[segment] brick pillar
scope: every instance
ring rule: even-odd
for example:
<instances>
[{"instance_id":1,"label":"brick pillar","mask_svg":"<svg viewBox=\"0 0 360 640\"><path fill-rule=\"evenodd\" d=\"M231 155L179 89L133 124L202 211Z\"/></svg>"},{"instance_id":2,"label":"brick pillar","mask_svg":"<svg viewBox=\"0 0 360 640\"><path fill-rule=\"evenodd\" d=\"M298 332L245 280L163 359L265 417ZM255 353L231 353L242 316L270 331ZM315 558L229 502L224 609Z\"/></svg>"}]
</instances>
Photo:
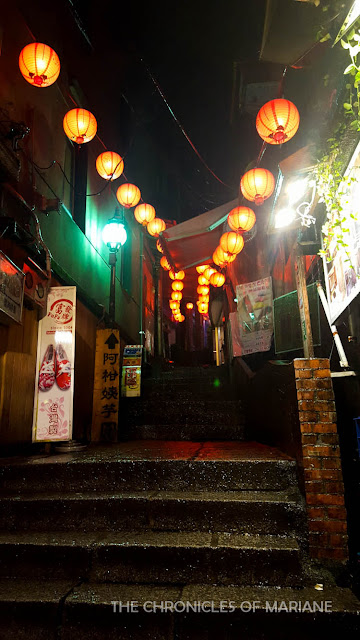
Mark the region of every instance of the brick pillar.
<instances>
[{"instance_id":1,"label":"brick pillar","mask_svg":"<svg viewBox=\"0 0 360 640\"><path fill-rule=\"evenodd\" d=\"M302 446L309 533L309 549L310 557L341 561L348 559L346 510L344 500L344 489L336 421L336 413L329 359L295 359L294 363Z\"/></svg>"}]
</instances>

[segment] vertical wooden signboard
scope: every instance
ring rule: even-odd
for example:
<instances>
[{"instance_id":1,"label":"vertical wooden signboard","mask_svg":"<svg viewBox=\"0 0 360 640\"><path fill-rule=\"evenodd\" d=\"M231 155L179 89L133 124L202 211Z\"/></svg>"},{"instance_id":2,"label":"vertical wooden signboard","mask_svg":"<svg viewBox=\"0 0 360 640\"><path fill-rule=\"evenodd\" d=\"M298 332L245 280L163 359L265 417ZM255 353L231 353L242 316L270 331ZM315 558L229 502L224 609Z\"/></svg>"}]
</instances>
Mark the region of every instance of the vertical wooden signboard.
<instances>
[{"instance_id":1,"label":"vertical wooden signboard","mask_svg":"<svg viewBox=\"0 0 360 640\"><path fill-rule=\"evenodd\" d=\"M92 432L91 441L116 441L117 437L119 402L120 360L120 340L119 331L114 329L98 329L96 337L96 347L94 381L93 406Z\"/></svg>"}]
</instances>

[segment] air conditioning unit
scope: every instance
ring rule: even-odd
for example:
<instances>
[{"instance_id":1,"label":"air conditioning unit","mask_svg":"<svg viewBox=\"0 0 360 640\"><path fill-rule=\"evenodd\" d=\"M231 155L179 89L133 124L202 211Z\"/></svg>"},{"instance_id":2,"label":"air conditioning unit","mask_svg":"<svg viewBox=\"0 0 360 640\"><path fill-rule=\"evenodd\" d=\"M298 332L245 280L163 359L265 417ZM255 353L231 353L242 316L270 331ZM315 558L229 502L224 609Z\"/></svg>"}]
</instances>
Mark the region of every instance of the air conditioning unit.
<instances>
[{"instance_id":1,"label":"air conditioning unit","mask_svg":"<svg viewBox=\"0 0 360 640\"><path fill-rule=\"evenodd\" d=\"M46 296L47 274L29 257L25 263L24 261L23 270L25 277L24 294L26 298L42 308L44 308L46 304Z\"/></svg>"}]
</instances>

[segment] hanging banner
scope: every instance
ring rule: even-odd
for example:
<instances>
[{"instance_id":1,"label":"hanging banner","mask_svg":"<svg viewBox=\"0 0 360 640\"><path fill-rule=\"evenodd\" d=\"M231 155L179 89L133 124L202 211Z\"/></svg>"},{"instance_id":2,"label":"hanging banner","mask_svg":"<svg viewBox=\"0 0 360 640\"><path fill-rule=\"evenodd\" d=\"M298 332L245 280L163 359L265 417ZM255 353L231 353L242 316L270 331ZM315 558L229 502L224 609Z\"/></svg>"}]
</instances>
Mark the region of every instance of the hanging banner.
<instances>
[{"instance_id":1,"label":"hanging banner","mask_svg":"<svg viewBox=\"0 0 360 640\"><path fill-rule=\"evenodd\" d=\"M273 331L273 307L272 284L271 277L248 283L237 285L236 290L237 302L237 317L238 327L234 326L234 318L232 321L232 330L234 355L242 356L258 352L268 351L271 346L271 342Z\"/></svg>"},{"instance_id":2,"label":"hanging banner","mask_svg":"<svg viewBox=\"0 0 360 640\"><path fill-rule=\"evenodd\" d=\"M141 374L142 352L142 345L127 345L124 349L122 372L122 382L121 393L122 397L136 397L140 396L141 390Z\"/></svg>"},{"instance_id":3,"label":"hanging banner","mask_svg":"<svg viewBox=\"0 0 360 640\"><path fill-rule=\"evenodd\" d=\"M32 441L37 442L43 442L66 441L72 439L73 404L75 343L76 297L76 287L54 287L49 290L47 301L47 315L39 322L35 390Z\"/></svg>"},{"instance_id":4,"label":"hanging banner","mask_svg":"<svg viewBox=\"0 0 360 640\"><path fill-rule=\"evenodd\" d=\"M93 400L93 413L91 439L93 441L117 441L119 401L120 359L120 338L119 331L115 329L99 329L96 333L96 345Z\"/></svg>"}]
</instances>

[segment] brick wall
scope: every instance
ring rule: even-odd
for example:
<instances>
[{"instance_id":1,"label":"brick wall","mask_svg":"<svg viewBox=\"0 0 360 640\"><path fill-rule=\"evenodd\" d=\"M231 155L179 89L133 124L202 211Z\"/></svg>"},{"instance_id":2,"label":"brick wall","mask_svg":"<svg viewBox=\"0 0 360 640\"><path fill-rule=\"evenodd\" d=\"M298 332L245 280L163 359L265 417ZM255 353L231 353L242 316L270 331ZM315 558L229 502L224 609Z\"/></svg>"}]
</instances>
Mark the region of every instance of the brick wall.
<instances>
[{"instance_id":1,"label":"brick wall","mask_svg":"<svg viewBox=\"0 0 360 640\"><path fill-rule=\"evenodd\" d=\"M344 500L344 489L336 421L336 414L333 389L330 371L329 359L295 359L294 363L302 447L309 534L309 552L312 557L317 558L342 561L348 558L346 510Z\"/></svg>"}]
</instances>

